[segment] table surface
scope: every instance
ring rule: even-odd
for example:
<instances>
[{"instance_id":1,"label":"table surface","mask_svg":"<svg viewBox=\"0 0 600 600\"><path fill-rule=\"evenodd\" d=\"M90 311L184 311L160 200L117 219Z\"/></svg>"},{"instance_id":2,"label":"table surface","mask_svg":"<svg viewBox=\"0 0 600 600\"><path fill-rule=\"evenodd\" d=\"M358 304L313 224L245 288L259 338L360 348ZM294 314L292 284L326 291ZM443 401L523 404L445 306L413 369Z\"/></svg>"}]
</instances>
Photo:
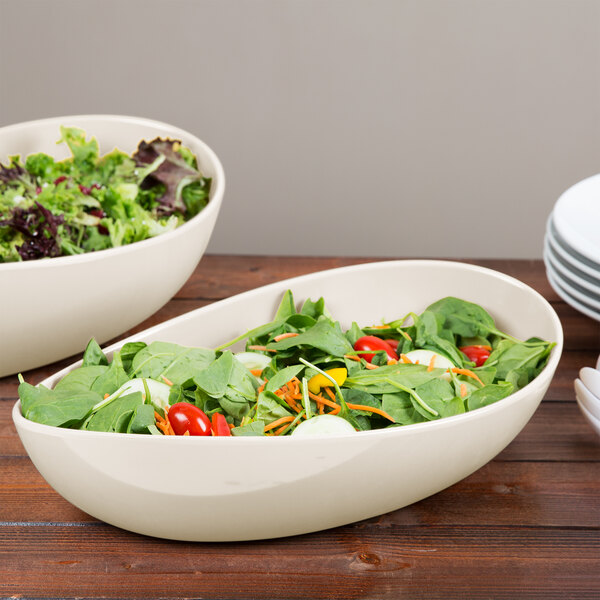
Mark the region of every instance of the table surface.
<instances>
[{"instance_id":1,"label":"table surface","mask_svg":"<svg viewBox=\"0 0 600 600\"><path fill-rule=\"evenodd\" d=\"M565 329L565 350L553 382L535 415L518 437L496 458L468 478L431 497L395 512L335 529L285 539L240 543L188 543L160 540L130 533L102 523L77 509L53 491L36 471L19 440L9 413L17 397L17 377L0 378L0 596L31 598L412 598L570 598L600 598L600 439L582 418L574 399L573 380L581 366L593 366L600 351L600 325L565 305L549 286L541 261L467 260L517 277L540 292L555 307ZM329 268L375 260L353 258L256 257L205 255L192 277L173 300L129 334L223 298L282 279ZM72 362L72 358L24 374L34 384Z\"/></svg>"}]
</instances>

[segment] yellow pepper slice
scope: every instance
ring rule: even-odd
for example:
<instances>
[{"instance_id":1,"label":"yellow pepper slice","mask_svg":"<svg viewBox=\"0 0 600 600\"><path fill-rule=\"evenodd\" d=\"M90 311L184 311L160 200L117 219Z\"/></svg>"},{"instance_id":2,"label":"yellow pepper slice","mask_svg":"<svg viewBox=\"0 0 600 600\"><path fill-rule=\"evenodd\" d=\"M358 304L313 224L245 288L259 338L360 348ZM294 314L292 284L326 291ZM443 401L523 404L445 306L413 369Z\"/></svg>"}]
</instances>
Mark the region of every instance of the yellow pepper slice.
<instances>
[{"instance_id":1,"label":"yellow pepper slice","mask_svg":"<svg viewBox=\"0 0 600 600\"><path fill-rule=\"evenodd\" d=\"M311 393L317 394L321 389L323 387L331 386L332 382L328 378L321 374L317 374L308 381L308 388ZM347 368L335 368L325 371L340 387L344 383L347 377Z\"/></svg>"}]
</instances>

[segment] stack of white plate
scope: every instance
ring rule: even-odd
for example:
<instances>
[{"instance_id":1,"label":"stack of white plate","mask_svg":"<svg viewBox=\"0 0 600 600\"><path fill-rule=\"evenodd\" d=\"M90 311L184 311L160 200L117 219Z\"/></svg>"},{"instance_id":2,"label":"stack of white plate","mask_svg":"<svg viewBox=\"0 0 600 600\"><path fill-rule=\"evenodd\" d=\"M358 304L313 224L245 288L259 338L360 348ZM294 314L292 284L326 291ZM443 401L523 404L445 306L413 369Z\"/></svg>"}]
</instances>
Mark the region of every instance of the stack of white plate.
<instances>
[{"instance_id":1,"label":"stack of white plate","mask_svg":"<svg viewBox=\"0 0 600 600\"><path fill-rule=\"evenodd\" d=\"M555 291L563 300L582 313L600 322L600 175L595 175L576 184L560 196L548 220L544 245L544 259L548 280Z\"/></svg>"},{"instance_id":2,"label":"stack of white plate","mask_svg":"<svg viewBox=\"0 0 600 600\"><path fill-rule=\"evenodd\" d=\"M595 369L588 367L582 368L579 373L580 378L575 379L575 389L577 401L580 409L586 419L600 436L600 357Z\"/></svg>"}]
</instances>

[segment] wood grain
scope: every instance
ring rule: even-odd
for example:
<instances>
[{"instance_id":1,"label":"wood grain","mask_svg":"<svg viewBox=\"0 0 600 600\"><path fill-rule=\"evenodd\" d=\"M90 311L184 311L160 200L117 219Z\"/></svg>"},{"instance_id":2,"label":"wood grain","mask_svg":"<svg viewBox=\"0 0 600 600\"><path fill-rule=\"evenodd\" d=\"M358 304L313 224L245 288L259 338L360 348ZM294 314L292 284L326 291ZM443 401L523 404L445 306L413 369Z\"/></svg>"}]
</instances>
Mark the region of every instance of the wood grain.
<instances>
[{"instance_id":1,"label":"wood grain","mask_svg":"<svg viewBox=\"0 0 600 600\"><path fill-rule=\"evenodd\" d=\"M469 262L504 272L532 286L551 302L561 320L565 333L565 349L551 387L530 422L510 445L492 461L456 485L415 504L375 518L331 530L285 539L233 544L195 544L167 541L136 535L100 522L65 501L46 484L27 456L17 436L10 414L17 395L17 377L0 378L0 597L47 598L337 598L544 599L598 599L600 593L600 439L582 418L575 402L573 380L582 366L593 366L600 351L600 324L576 312L560 300L547 283L541 261L485 260ZM124 336L210 303L271 282L321 270L376 260L355 258L205 256L191 278L173 300ZM28 382L37 383L79 357L72 357L24 374Z\"/></svg>"}]
</instances>

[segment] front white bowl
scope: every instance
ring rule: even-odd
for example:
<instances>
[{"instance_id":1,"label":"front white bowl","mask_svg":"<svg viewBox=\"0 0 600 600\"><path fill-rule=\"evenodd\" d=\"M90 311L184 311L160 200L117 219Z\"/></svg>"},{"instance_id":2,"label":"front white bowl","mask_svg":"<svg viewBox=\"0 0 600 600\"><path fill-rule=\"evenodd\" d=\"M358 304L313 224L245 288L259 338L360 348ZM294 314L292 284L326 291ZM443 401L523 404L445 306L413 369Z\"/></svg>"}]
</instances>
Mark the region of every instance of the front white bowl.
<instances>
[{"instance_id":1,"label":"front white bowl","mask_svg":"<svg viewBox=\"0 0 600 600\"><path fill-rule=\"evenodd\" d=\"M535 335L556 342L547 366L531 384L497 403L469 413L422 424L337 436L267 438L261 437L215 438L161 437L90 432L49 427L25 420L17 402L12 413L20 438L39 471L53 487L69 501L95 517L128 530L165 538L198 541L248 540L293 535L345 524L400 508L448 487L487 463L514 438L531 417L549 385L562 351L563 335L559 319L549 304L534 290L514 279L487 269L452 262L411 260L367 264L321 272L280 282L212 304L152 328L106 349L111 352L130 340L161 340L188 345L213 347L237 336L240 332L270 320L284 291L291 288L297 301L324 296L328 309L346 327L354 320L363 325L421 310L442 296L453 295L481 304L495 317L499 328L523 339ZM42 382L50 388L79 362Z\"/></svg>"},{"instance_id":2,"label":"front white bowl","mask_svg":"<svg viewBox=\"0 0 600 600\"><path fill-rule=\"evenodd\" d=\"M141 139L149 140L158 136L179 139L195 153L202 173L213 179L209 204L200 213L172 232L126 246L86 254L25 262L0 264L0 377L40 366L76 353L94 336L101 343L122 333L154 313L176 293L190 276L204 252L221 206L224 190L224 173L218 158L206 144L192 134L164 123L140 118L106 115L60 117L29 122L0 128L0 162L5 162L9 154L19 154L23 157L36 152L44 152L61 159L67 157L68 151L56 145L60 125L81 127L90 136L97 138L102 155L116 147L127 153L133 152Z\"/></svg>"}]
</instances>

